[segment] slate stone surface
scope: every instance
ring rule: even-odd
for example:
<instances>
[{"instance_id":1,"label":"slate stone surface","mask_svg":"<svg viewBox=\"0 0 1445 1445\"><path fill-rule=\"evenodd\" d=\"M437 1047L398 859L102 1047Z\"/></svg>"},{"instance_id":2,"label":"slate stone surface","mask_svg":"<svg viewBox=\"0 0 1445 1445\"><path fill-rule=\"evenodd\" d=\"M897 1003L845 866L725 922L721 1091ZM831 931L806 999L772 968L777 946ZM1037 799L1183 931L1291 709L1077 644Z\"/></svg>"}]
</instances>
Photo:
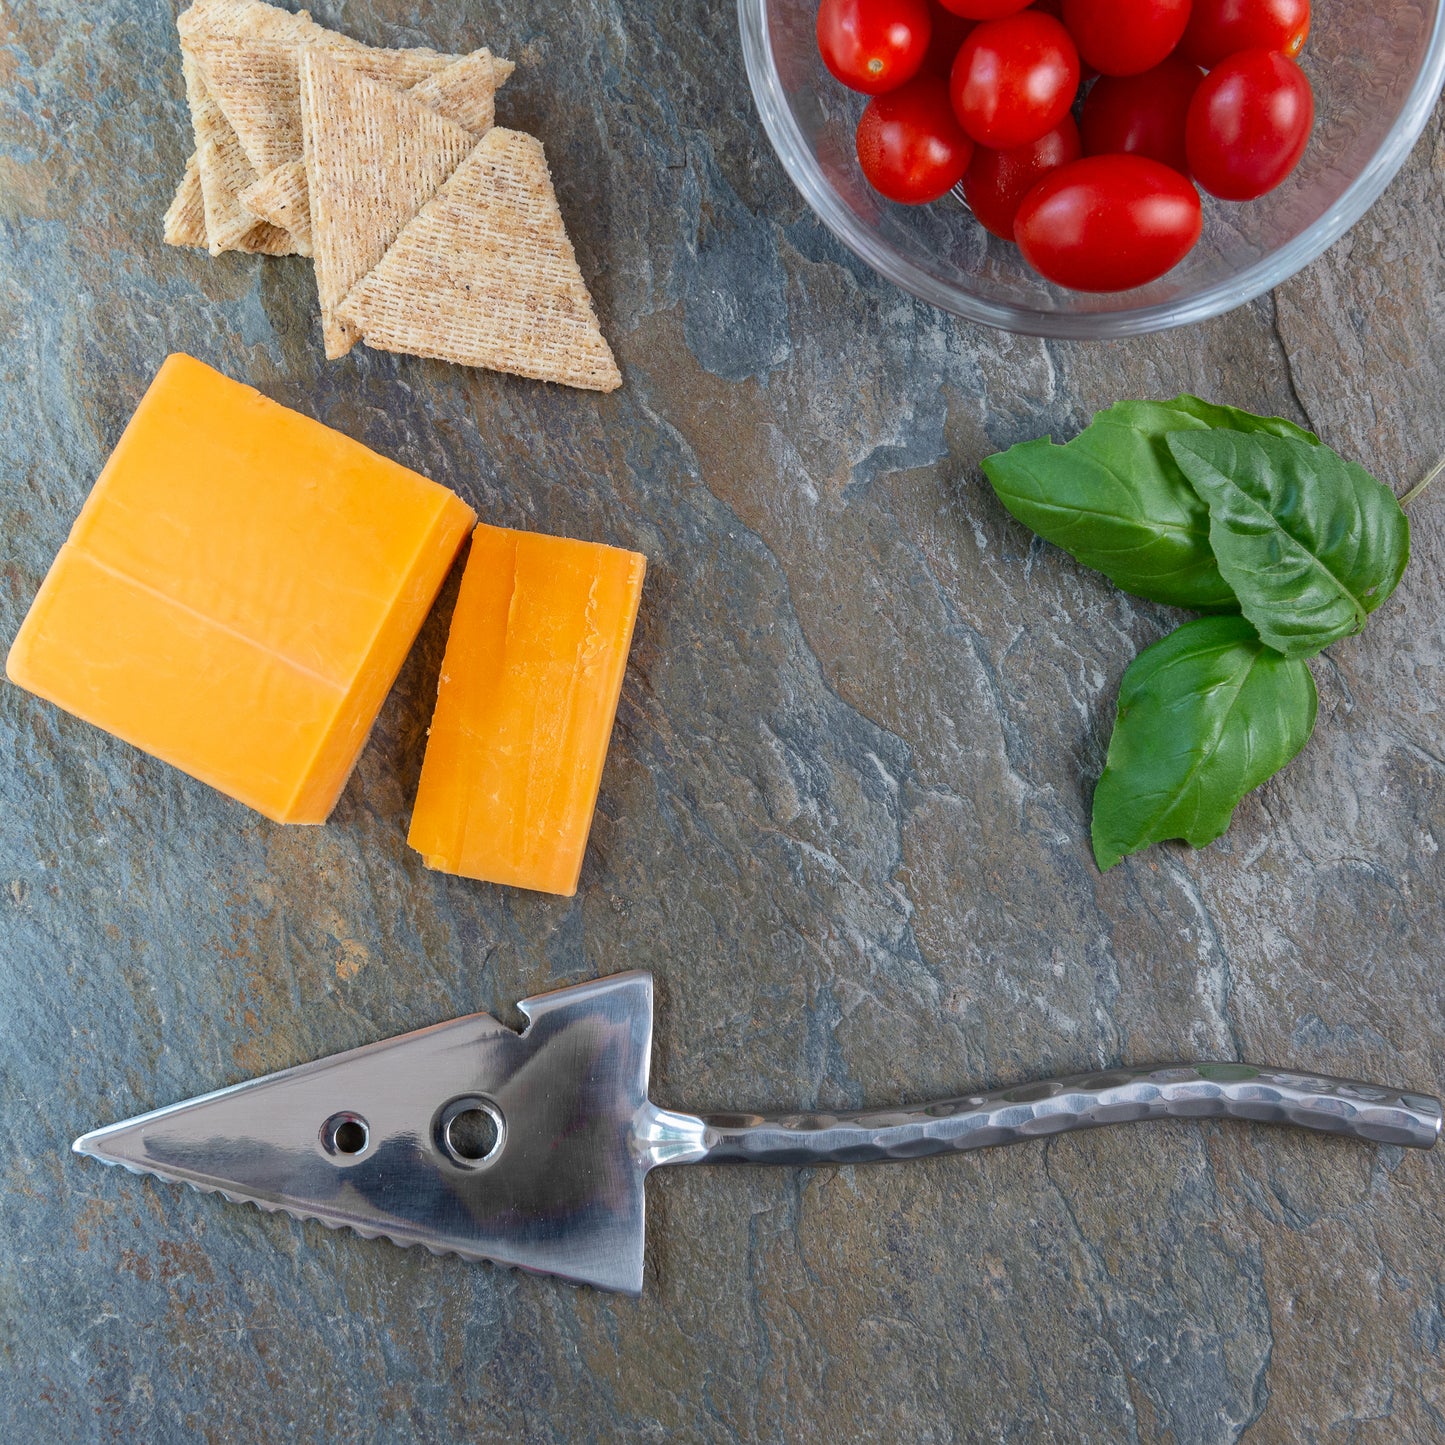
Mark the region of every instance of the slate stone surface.
<instances>
[{"instance_id":1,"label":"slate stone surface","mask_svg":"<svg viewBox=\"0 0 1445 1445\"><path fill-rule=\"evenodd\" d=\"M791 191L750 110L731 6L592 0L573 6L316 0L317 16L376 43L491 46L521 63L499 112L544 137L578 251L628 383L606 399L367 351L323 362L307 263L184 255L158 243L159 218L189 148L169 6L161 0L5 0L0 6L1 639L7 644L110 446L165 353L181 347L460 490L490 519L637 546L653 564L582 892L565 903L427 874L403 839L454 583L410 660L330 827L287 832L8 685L0 689L0 1427L6 1441L452 1440L1414 1442L1445 1439L1445 1161L1257 1127L1204 1124L1117 1130L947 1161L820 1172L676 1170L652 1178L647 1294L635 1302L326 1232L73 1159L66 1146L85 1127L481 1006L503 1014L525 994L630 965L655 971L660 1004L654 1097L676 1107L855 1105L1174 1055L1242 1056L1426 1087L1444 1080L1445 493L1415 510L1415 564L1369 632L1319 661L1320 726L1310 747L1207 852L1160 847L1101 878L1088 858L1086 817L1121 670L1175 621L1031 541L996 505L977 468L987 451L1049 429L1066 434L1119 396L1191 391L1304 421L1402 490L1445 446L1445 284L1439 116L1380 205L1344 242L1273 296L1187 333L1092 347L995 336L916 305L844 254Z\"/></svg>"}]
</instances>

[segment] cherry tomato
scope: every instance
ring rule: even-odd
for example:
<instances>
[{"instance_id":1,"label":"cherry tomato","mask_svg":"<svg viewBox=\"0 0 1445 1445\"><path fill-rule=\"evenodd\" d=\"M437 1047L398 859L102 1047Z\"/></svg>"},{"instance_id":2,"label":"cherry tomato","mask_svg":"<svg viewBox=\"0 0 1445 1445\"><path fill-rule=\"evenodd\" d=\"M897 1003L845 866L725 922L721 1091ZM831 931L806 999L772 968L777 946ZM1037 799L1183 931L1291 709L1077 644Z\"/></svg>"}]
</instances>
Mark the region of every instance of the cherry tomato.
<instances>
[{"instance_id":1,"label":"cherry tomato","mask_svg":"<svg viewBox=\"0 0 1445 1445\"><path fill-rule=\"evenodd\" d=\"M893 91L869 100L857 127L856 148L863 171L871 185L889 199L908 204L921 204L939 199L961 180L974 152L974 144L958 124L950 102L947 84L938 75L924 74Z\"/></svg>"},{"instance_id":2,"label":"cherry tomato","mask_svg":"<svg viewBox=\"0 0 1445 1445\"><path fill-rule=\"evenodd\" d=\"M977 220L990 232L1007 240L1013 241L1015 217L1024 198L1045 175L1079 158L1082 152L1079 131L1072 117L1066 115L1058 127L1029 145L1007 150L976 149L962 182L965 197Z\"/></svg>"},{"instance_id":3,"label":"cherry tomato","mask_svg":"<svg viewBox=\"0 0 1445 1445\"><path fill-rule=\"evenodd\" d=\"M927 0L821 0L817 18L817 42L826 67L844 85L870 95L893 89L910 79L921 69L932 32Z\"/></svg>"},{"instance_id":4,"label":"cherry tomato","mask_svg":"<svg viewBox=\"0 0 1445 1445\"><path fill-rule=\"evenodd\" d=\"M1063 0L1034 0L1031 8L1041 13L1048 14L1063 23ZM1085 62L1081 58L1080 75L1081 86L1097 78L1099 72Z\"/></svg>"},{"instance_id":5,"label":"cherry tomato","mask_svg":"<svg viewBox=\"0 0 1445 1445\"><path fill-rule=\"evenodd\" d=\"M1185 30L1192 0L1063 0L1063 19L1083 61L1105 75L1133 75L1154 68L1174 50Z\"/></svg>"},{"instance_id":6,"label":"cherry tomato","mask_svg":"<svg viewBox=\"0 0 1445 1445\"><path fill-rule=\"evenodd\" d=\"M1174 55L1150 70L1134 76L1102 77L1089 92L1082 109L1080 121L1084 152L1090 155L1118 153L1139 154L1162 162L1185 174L1189 170L1184 137L1186 118L1192 96L1203 78L1199 69Z\"/></svg>"},{"instance_id":7,"label":"cherry tomato","mask_svg":"<svg viewBox=\"0 0 1445 1445\"><path fill-rule=\"evenodd\" d=\"M1187 255L1201 235L1202 211L1198 194L1186 178L1161 162L1133 154L1082 158L1047 175L1024 199L1015 222L1015 237L1027 262L1049 280L1072 289L1095 292L1117 291L1143 285L1167 272Z\"/></svg>"},{"instance_id":8,"label":"cherry tomato","mask_svg":"<svg viewBox=\"0 0 1445 1445\"><path fill-rule=\"evenodd\" d=\"M931 38L922 69L940 75L947 81L958 51L976 23L954 14L942 6L938 0L930 0Z\"/></svg>"},{"instance_id":9,"label":"cherry tomato","mask_svg":"<svg viewBox=\"0 0 1445 1445\"><path fill-rule=\"evenodd\" d=\"M1306 147L1313 124L1314 108L1311 85L1298 64L1275 51L1255 49L1233 54L1209 73L1193 95L1186 123L1186 146L1190 169L1202 188L1228 201L1253 199L1277 187L1296 166Z\"/></svg>"},{"instance_id":10,"label":"cherry tomato","mask_svg":"<svg viewBox=\"0 0 1445 1445\"><path fill-rule=\"evenodd\" d=\"M1069 110L1078 90L1079 62L1073 42L1061 22L1037 11L1027 11L979 24L963 44L953 67L950 84L953 107L963 128L979 143L999 150L1026 145L1058 126Z\"/></svg>"},{"instance_id":11,"label":"cherry tomato","mask_svg":"<svg viewBox=\"0 0 1445 1445\"><path fill-rule=\"evenodd\" d=\"M938 0L942 4L955 15L975 21L999 18L1021 11L1029 5L1030 0Z\"/></svg>"},{"instance_id":12,"label":"cherry tomato","mask_svg":"<svg viewBox=\"0 0 1445 1445\"><path fill-rule=\"evenodd\" d=\"M1311 13L1310 0L1194 0L1188 24L1181 42L1181 53L1195 63L1210 69L1229 56L1245 49L1276 50L1292 58L1302 51L1310 29Z\"/></svg>"}]
</instances>

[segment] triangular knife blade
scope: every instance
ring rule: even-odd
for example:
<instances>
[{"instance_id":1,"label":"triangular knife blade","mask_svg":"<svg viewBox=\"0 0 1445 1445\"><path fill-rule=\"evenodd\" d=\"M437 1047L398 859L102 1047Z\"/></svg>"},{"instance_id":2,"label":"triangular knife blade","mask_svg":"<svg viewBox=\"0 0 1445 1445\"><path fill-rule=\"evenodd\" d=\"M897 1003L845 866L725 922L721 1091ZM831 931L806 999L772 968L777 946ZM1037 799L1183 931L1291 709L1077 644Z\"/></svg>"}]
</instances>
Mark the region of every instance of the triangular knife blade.
<instances>
[{"instance_id":1,"label":"triangular knife blade","mask_svg":"<svg viewBox=\"0 0 1445 1445\"><path fill-rule=\"evenodd\" d=\"M633 971L527 1000L518 1005L530 1022L520 1035L486 1014L472 1015L240 1084L86 1134L72 1145L77 1153L327 1225L474 1260L485 1259L634 1295L642 1290L646 1172L653 1161L637 1148L636 1127L654 1112L647 1101L653 1009L651 976Z\"/></svg>"}]
</instances>

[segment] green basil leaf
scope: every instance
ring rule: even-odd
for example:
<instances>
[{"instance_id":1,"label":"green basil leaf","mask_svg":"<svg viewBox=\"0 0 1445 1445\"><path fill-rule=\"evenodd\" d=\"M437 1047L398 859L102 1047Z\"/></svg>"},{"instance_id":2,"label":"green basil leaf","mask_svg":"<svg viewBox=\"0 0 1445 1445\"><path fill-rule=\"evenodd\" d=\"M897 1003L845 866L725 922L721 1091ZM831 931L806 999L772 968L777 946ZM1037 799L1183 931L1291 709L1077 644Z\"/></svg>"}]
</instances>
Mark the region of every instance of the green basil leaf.
<instances>
[{"instance_id":1,"label":"green basil leaf","mask_svg":"<svg viewBox=\"0 0 1445 1445\"><path fill-rule=\"evenodd\" d=\"M1290 658L1310 657L1335 640L1362 630L1368 617L1395 589L1409 560L1409 524L1393 493L1363 468L1328 449L1288 438L1213 431L1172 433L1167 440L1174 457L1210 510L1210 542L1222 573L1264 642Z\"/></svg>"},{"instance_id":2,"label":"green basil leaf","mask_svg":"<svg viewBox=\"0 0 1445 1445\"><path fill-rule=\"evenodd\" d=\"M1246 618L1227 616L1190 621L1139 655L1122 678L1116 725L1093 803L1093 848L1099 867L1105 871L1131 853L1165 839L1182 838L1197 848L1207 845L1227 830L1239 800L1289 762L1311 736L1318 698L1307 663L1286 658L1262 644Z\"/></svg>"},{"instance_id":3,"label":"green basil leaf","mask_svg":"<svg viewBox=\"0 0 1445 1445\"><path fill-rule=\"evenodd\" d=\"M1149 439L1131 428L1097 423L1065 446L1054 446L1049 438L1021 444L983 461L983 470L1006 508L1025 525L1132 594L1176 606L1212 610L1237 606L1214 561L1210 546L1208 510L1174 467L1164 470Z\"/></svg>"},{"instance_id":4,"label":"green basil leaf","mask_svg":"<svg viewBox=\"0 0 1445 1445\"><path fill-rule=\"evenodd\" d=\"M1237 600L1217 567L1209 541L1209 511L1180 470L1165 441L1169 432L1216 427L1271 433L1313 442L1312 435L1279 418L1264 418L1183 395L1171 402L1125 401L1097 414L1091 426L1068 444L1056 447L1048 437L1019 445L985 460L982 468L1006 508L1022 523L1132 594L1163 603L1208 611L1237 610Z\"/></svg>"},{"instance_id":5,"label":"green basil leaf","mask_svg":"<svg viewBox=\"0 0 1445 1445\"><path fill-rule=\"evenodd\" d=\"M1169 401L1125 400L1095 415L1094 421L1134 427L1159 445L1166 465L1170 459L1162 440L1169 432L1198 430L1224 429L1247 433L1279 436L1319 445L1318 436L1282 418L1257 415L1237 408L1210 403L1188 393Z\"/></svg>"}]
</instances>

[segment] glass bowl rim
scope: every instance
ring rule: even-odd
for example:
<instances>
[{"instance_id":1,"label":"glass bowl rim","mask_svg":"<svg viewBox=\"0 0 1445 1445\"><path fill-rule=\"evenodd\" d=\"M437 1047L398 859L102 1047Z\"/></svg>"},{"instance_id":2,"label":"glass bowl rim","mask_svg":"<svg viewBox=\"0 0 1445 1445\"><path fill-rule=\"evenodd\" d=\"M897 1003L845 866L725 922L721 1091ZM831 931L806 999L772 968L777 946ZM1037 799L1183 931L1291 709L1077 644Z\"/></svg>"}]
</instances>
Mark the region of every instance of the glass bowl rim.
<instances>
[{"instance_id":1,"label":"glass bowl rim","mask_svg":"<svg viewBox=\"0 0 1445 1445\"><path fill-rule=\"evenodd\" d=\"M961 318L1013 333L1060 339L1105 339L1134 336L1200 322L1244 304L1286 280L1323 253L1364 215L1403 165L1428 122L1445 82L1445 3L1438 4L1425 56L1400 113L1379 147L1332 208L1297 235L1242 270L1184 298L1104 312L1055 312L988 300L947 284L885 244L846 206L824 176L785 100L767 26L768 0L737 0L745 65L753 98L772 146L794 186L830 232L878 274L919 299Z\"/></svg>"}]
</instances>

